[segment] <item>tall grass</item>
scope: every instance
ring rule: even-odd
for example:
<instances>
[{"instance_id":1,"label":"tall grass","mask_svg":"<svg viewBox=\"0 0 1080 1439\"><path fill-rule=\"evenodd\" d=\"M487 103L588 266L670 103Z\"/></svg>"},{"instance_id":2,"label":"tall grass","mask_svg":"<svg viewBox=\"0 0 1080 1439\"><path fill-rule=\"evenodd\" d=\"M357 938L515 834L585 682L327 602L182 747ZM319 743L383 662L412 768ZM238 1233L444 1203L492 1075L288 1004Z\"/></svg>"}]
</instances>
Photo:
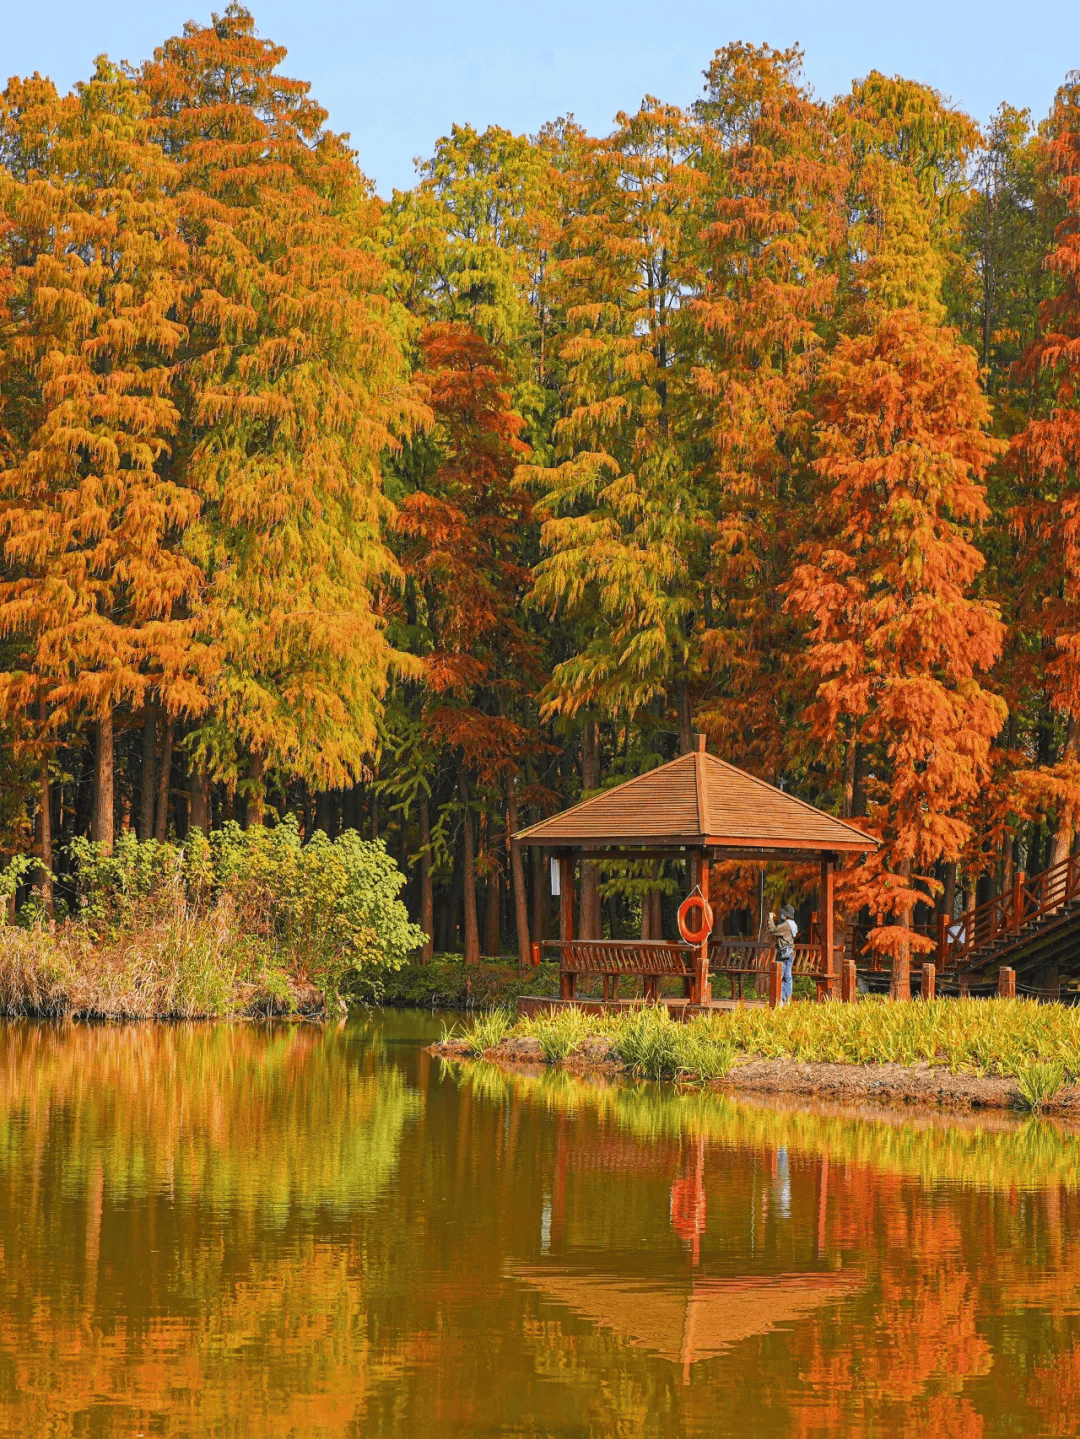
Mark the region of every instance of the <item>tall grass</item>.
<instances>
[{"instance_id":1,"label":"tall grass","mask_svg":"<svg viewBox=\"0 0 1080 1439\"><path fill-rule=\"evenodd\" d=\"M1065 1067L1059 1059L1045 1063L1031 1063L1017 1075L1017 1085L1023 1106L1035 1113L1039 1112L1047 1102L1055 1097L1065 1083Z\"/></svg>"},{"instance_id":2,"label":"tall grass","mask_svg":"<svg viewBox=\"0 0 1080 1439\"><path fill-rule=\"evenodd\" d=\"M189 907L180 891L158 891L154 905L140 909L140 922L128 932L97 933L89 926L74 921L51 928L0 926L0 1013L8 1016L87 1017L114 1019L232 1017L322 1010L323 994L296 974L285 953L248 931L232 905L225 901L203 912Z\"/></svg>"},{"instance_id":3,"label":"tall grass","mask_svg":"<svg viewBox=\"0 0 1080 1439\"><path fill-rule=\"evenodd\" d=\"M1060 1070L1059 1086L1080 1081L1080 1009L1021 1000L976 1000L942 999L926 1003L897 1004L872 1000L856 1004L792 1005L774 1010L747 1007L677 1023L662 1006L589 1018L576 1009L545 1013L519 1023L514 1032L531 1034L539 1040L549 1062L567 1058L587 1034L607 1036L620 1059L635 1072L652 1077L723 1077L738 1055L858 1065L874 1063L942 1066L950 1070L1027 1080L1036 1090ZM1032 1066L1054 1067L1040 1075Z\"/></svg>"}]
</instances>

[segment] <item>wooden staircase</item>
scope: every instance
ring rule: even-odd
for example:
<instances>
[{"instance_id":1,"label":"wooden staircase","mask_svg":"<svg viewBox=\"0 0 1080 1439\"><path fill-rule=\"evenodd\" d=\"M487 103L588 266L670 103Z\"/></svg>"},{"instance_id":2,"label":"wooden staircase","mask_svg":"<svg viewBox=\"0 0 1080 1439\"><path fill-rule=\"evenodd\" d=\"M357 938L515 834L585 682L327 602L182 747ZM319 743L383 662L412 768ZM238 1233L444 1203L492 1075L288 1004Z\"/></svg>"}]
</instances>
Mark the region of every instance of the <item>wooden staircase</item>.
<instances>
[{"instance_id":1,"label":"wooden staircase","mask_svg":"<svg viewBox=\"0 0 1080 1439\"><path fill-rule=\"evenodd\" d=\"M937 916L934 951L924 954L921 960L935 963L938 992L979 993L997 989L999 969L1013 969L1019 993L1051 993L1057 986L1044 982L1043 973L1055 967L1060 978L1080 977L1080 859L1072 856L1030 879L1020 872L1008 891L981 904L950 923L944 915ZM865 969L860 962L860 972L873 988L880 988L886 974L875 965ZM913 982L917 984L920 958L913 955Z\"/></svg>"},{"instance_id":2,"label":"wooden staircase","mask_svg":"<svg viewBox=\"0 0 1080 1439\"><path fill-rule=\"evenodd\" d=\"M1020 989L1030 986L1040 970L1053 965L1061 976L1080 975L1080 859L1071 856L1031 879L1019 873L1009 891L982 904L961 919L962 932L951 936L946 929L944 947L939 934L940 971L945 978L955 978L962 987L977 981L996 980L997 970L1006 965L1015 971Z\"/></svg>"}]
</instances>

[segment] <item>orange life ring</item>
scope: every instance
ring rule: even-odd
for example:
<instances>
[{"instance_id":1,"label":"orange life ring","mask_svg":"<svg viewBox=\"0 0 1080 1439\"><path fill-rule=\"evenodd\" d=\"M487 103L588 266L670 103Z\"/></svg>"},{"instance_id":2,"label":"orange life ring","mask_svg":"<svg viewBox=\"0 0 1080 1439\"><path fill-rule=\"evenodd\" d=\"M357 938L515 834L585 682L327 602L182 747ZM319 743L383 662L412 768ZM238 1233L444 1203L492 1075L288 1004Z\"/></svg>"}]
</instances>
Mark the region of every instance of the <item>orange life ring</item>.
<instances>
[{"instance_id":1,"label":"orange life ring","mask_svg":"<svg viewBox=\"0 0 1080 1439\"><path fill-rule=\"evenodd\" d=\"M683 901L678 912L678 923L680 932L685 942L692 945L702 943L711 932L714 920L713 911L708 901L699 893L695 893ZM695 931L690 930L687 924L687 916L692 908L700 908L702 912L702 924L700 929Z\"/></svg>"}]
</instances>

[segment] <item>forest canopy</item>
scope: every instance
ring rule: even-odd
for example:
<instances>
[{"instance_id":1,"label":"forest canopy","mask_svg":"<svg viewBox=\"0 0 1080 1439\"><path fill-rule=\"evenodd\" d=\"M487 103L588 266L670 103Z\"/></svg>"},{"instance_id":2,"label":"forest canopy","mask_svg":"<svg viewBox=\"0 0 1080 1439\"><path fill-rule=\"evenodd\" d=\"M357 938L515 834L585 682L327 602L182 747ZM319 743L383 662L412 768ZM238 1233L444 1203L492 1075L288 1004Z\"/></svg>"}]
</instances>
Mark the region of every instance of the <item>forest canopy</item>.
<instances>
[{"instance_id":1,"label":"forest canopy","mask_svg":"<svg viewBox=\"0 0 1080 1439\"><path fill-rule=\"evenodd\" d=\"M690 749L698 731L722 757L866 829L882 846L838 875L837 902L871 945L905 966L937 913L951 915L1072 853L1080 828L1080 76L1067 74L1046 118L1003 105L981 124L924 83L874 72L825 101L803 83L800 52L733 42L704 57L702 93L683 104L648 96L600 137L559 116L533 137L453 125L408 190L378 197L355 153L247 10L235 3L130 67L105 59L67 95L39 75L9 80L0 100L0 858L29 853L37 901L50 913L71 893L72 841L164 838L294 816L302 834L379 836L409 878L406 899L434 949L523 954L551 925L547 867L509 845L517 828ZM651 934L670 878L656 870L583 866L582 934ZM746 867L714 874L714 901L730 928L758 924L759 872Z\"/></svg>"}]
</instances>

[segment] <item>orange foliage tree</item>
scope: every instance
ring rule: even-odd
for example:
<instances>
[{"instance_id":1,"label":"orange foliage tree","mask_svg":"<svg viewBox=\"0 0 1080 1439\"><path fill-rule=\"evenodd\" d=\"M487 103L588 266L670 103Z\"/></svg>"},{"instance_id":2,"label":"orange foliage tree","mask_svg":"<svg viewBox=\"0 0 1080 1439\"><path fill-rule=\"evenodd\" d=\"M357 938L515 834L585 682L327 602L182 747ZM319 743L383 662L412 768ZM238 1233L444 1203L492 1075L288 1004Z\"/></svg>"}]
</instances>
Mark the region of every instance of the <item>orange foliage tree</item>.
<instances>
[{"instance_id":1,"label":"orange foliage tree","mask_svg":"<svg viewBox=\"0 0 1080 1439\"><path fill-rule=\"evenodd\" d=\"M471 326L443 322L430 325L421 336L420 355L437 427L414 459L411 493L401 500L397 524L402 540L402 562L416 597L417 645L422 655L427 687L422 719L433 744L447 747L456 766L462 825L465 959L471 963L480 957L480 936L476 908L475 783L499 790L514 773L531 733L507 713L522 688L535 687L539 671L535 637L521 623L521 604L530 575L520 556L531 508L526 493L512 484L516 466L528 451L519 436L523 421L510 407L507 369L496 351ZM514 867L519 943L527 945L522 874Z\"/></svg>"},{"instance_id":2,"label":"orange foliage tree","mask_svg":"<svg viewBox=\"0 0 1080 1439\"><path fill-rule=\"evenodd\" d=\"M414 668L389 642L376 597L401 578L384 537L394 515L383 493L380 459L427 416L406 381L399 317L381 291L386 275L371 240L380 208L344 141L325 128L326 114L310 97L308 84L275 74L285 50L257 36L250 12L233 3L209 27L192 23L158 50L138 75L164 152L177 168L176 203L191 253L183 288L184 343L178 354L178 431L170 465L200 497L203 515L196 543L209 578L198 626L216 656L211 718L189 742L200 754L195 795L206 813L199 773L208 759L226 778L251 754L255 792L265 760L330 788L360 775L375 743L381 696L390 673Z\"/></svg>"},{"instance_id":3,"label":"orange foliage tree","mask_svg":"<svg viewBox=\"0 0 1080 1439\"><path fill-rule=\"evenodd\" d=\"M929 941L910 933L913 906L935 891L934 864L957 858L972 834L967 815L988 775L989 750L1005 719L1005 705L984 682L1001 649L1004 629L993 605L972 593L984 561L966 530L987 517L982 479L999 446L986 432L990 409L979 384L976 356L949 330L934 326L912 309L886 313L871 336L842 339L822 373L819 394L817 530L785 590L790 611L811 624L805 663L816 682L817 698L810 712L811 734L819 744L848 747L853 768L863 750L868 829L884 842L867 863L842 875L839 891L851 910L867 907L878 922L869 942L892 956L894 996L908 996L911 948L929 948Z\"/></svg>"},{"instance_id":4,"label":"orange foliage tree","mask_svg":"<svg viewBox=\"0 0 1080 1439\"><path fill-rule=\"evenodd\" d=\"M6 463L0 482L0 522L6 567L0 591L0 631L19 640L19 661L0 675L0 704L9 715L36 706L46 732L85 716L96 722L96 773L92 833L108 850L113 842L113 714L123 701L139 705L150 687L167 695L169 704L197 711L204 702L194 675L205 659L185 617L198 602L204 573L181 542L199 516L199 502L169 471L168 458L177 439L178 413L173 398L174 366L185 328L176 318L187 254L171 195L175 166L152 140L145 101L130 78L101 61L93 79L62 99L48 81L10 82L0 110L0 142L8 163L0 175L1 241L9 267L11 296L2 358Z\"/></svg>"},{"instance_id":5,"label":"orange foliage tree","mask_svg":"<svg viewBox=\"0 0 1080 1439\"><path fill-rule=\"evenodd\" d=\"M1027 808L1056 810L1057 820L1049 864L1065 859L1080 821L1080 484L1080 80L1074 78L1058 92L1046 147L1046 162L1058 179L1065 210L1046 264L1058 281L1057 293L1042 302L1039 312L1039 333L1019 369L1036 396L1033 417L1013 441L1012 454L1022 487L1011 516L1021 538L1026 614L1032 613L1047 647L1042 679L1066 731L1059 758L1021 776L1020 785Z\"/></svg>"}]
</instances>

